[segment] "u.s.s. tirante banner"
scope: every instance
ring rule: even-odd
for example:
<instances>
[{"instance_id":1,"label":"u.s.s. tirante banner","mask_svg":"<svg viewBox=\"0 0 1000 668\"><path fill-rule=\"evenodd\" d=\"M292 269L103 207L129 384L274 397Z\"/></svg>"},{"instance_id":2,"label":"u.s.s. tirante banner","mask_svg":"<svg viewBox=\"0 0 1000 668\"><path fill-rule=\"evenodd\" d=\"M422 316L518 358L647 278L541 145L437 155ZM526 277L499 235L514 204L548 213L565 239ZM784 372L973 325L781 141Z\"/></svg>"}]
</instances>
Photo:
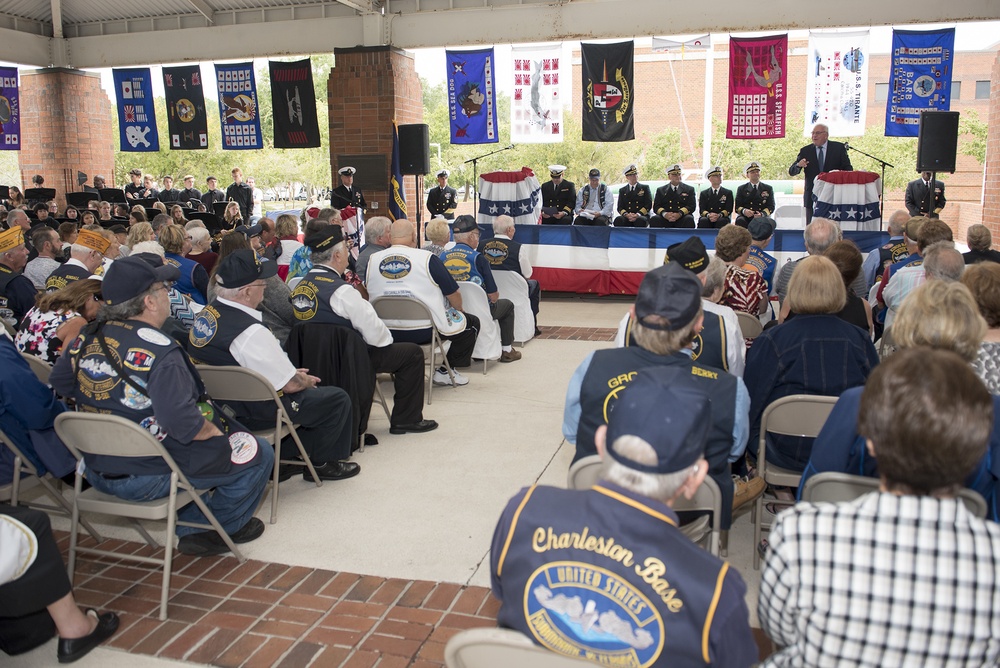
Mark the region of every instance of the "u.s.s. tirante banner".
<instances>
[{"instance_id":1,"label":"u.s.s. tirante banner","mask_svg":"<svg viewBox=\"0 0 1000 668\"><path fill-rule=\"evenodd\" d=\"M865 133L868 86L869 46L869 30L854 32L810 32L804 123L804 135L809 136L815 124L826 124L831 136L861 136Z\"/></svg>"}]
</instances>

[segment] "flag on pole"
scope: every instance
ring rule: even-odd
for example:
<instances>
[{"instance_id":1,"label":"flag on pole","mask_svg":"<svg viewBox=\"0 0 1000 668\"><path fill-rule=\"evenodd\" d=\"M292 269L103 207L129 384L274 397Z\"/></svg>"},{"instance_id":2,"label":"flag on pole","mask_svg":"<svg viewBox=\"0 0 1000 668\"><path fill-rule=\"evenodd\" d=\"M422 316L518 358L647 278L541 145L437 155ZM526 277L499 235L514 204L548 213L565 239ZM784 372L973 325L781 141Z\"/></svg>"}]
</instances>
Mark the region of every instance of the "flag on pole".
<instances>
[{"instance_id":1,"label":"flag on pole","mask_svg":"<svg viewBox=\"0 0 1000 668\"><path fill-rule=\"evenodd\" d=\"M809 136L814 125L821 123L828 126L830 134L834 136L862 136L865 131L868 83L869 30L859 32L841 33L810 32L810 36L804 124L804 135Z\"/></svg>"},{"instance_id":2,"label":"flag on pole","mask_svg":"<svg viewBox=\"0 0 1000 668\"><path fill-rule=\"evenodd\" d=\"M955 28L935 31L893 30L889 92L886 107L885 136L918 136L921 111L950 111L952 72L953 68Z\"/></svg>"},{"instance_id":3,"label":"flag on pole","mask_svg":"<svg viewBox=\"0 0 1000 668\"><path fill-rule=\"evenodd\" d=\"M494 172L481 175L478 184L480 200L477 223L489 225L500 215L510 215L516 224L538 224L541 214L541 202L540 183L530 168L524 167L518 172Z\"/></svg>"},{"instance_id":4,"label":"flag on pole","mask_svg":"<svg viewBox=\"0 0 1000 668\"><path fill-rule=\"evenodd\" d=\"M398 125L393 120L393 139L391 161L390 195L388 207L389 218L393 220L405 219L407 214L399 149Z\"/></svg>"},{"instance_id":5,"label":"flag on pole","mask_svg":"<svg viewBox=\"0 0 1000 668\"><path fill-rule=\"evenodd\" d=\"M311 59L307 59L291 62L269 61L273 118L273 139L275 148L306 148L319 147L321 143L311 65Z\"/></svg>"},{"instance_id":6,"label":"flag on pole","mask_svg":"<svg viewBox=\"0 0 1000 668\"><path fill-rule=\"evenodd\" d=\"M730 58L729 105L727 138L753 139L780 138L785 135L785 102L787 62L787 34L746 39L736 38L730 39Z\"/></svg>"},{"instance_id":7,"label":"flag on pole","mask_svg":"<svg viewBox=\"0 0 1000 668\"><path fill-rule=\"evenodd\" d=\"M712 48L712 44L710 34L705 34L683 41L678 41L654 36L652 39L652 52L659 52L680 51L682 60L686 51L707 51Z\"/></svg>"},{"instance_id":8,"label":"flag on pole","mask_svg":"<svg viewBox=\"0 0 1000 668\"><path fill-rule=\"evenodd\" d=\"M634 42L630 41L608 44L595 44L581 43L581 69L583 100L582 136L583 141L615 142L635 139L633 112L634 103L633 64Z\"/></svg>"},{"instance_id":9,"label":"flag on pole","mask_svg":"<svg viewBox=\"0 0 1000 668\"><path fill-rule=\"evenodd\" d=\"M122 152L159 152L158 136L153 99L150 68L136 68L134 69L113 69L113 77L116 95L120 135L120 146Z\"/></svg>"},{"instance_id":10,"label":"flag on pole","mask_svg":"<svg viewBox=\"0 0 1000 668\"><path fill-rule=\"evenodd\" d=\"M199 65L162 68L171 148L180 150L207 149L207 118L204 99L203 84Z\"/></svg>"},{"instance_id":11,"label":"flag on pole","mask_svg":"<svg viewBox=\"0 0 1000 668\"><path fill-rule=\"evenodd\" d=\"M493 48L473 51L456 51L446 50L447 82L448 87L451 135L450 142L454 144L479 144L499 142L495 93L495 60Z\"/></svg>"},{"instance_id":12,"label":"flag on pole","mask_svg":"<svg viewBox=\"0 0 1000 668\"><path fill-rule=\"evenodd\" d=\"M258 102L256 91L254 70L252 61L238 64L215 65L219 98L219 105L222 130L222 148L228 150L243 150L263 148Z\"/></svg>"},{"instance_id":13,"label":"flag on pole","mask_svg":"<svg viewBox=\"0 0 1000 668\"><path fill-rule=\"evenodd\" d=\"M544 47L512 47L513 93L511 103L511 141L515 143L554 143L563 141L561 88L563 73L561 65L562 44Z\"/></svg>"},{"instance_id":14,"label":"flag on pole","mask_svg":"<svg viewBox=\"0 0 1000 668\"><path fill-rule=\"evenodd\" d=\"M20 150L20 110L18 80L18 71L16 67L2 67L0 71L0 150Z\"/></svg>"}]
</instances>

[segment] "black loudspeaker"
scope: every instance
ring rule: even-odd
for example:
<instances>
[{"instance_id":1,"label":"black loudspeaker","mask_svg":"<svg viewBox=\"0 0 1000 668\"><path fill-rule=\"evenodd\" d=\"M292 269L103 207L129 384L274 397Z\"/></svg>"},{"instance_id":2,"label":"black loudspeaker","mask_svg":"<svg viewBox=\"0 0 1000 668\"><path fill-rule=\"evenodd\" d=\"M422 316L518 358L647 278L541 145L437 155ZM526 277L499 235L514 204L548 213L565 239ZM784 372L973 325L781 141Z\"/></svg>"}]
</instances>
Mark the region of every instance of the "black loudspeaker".
<instances>
[{"instance_id":1,"label":"black loudspeaker","mask_svg":"<svg viewBox=\"0 0 1000 668\"><path fill-rule=\"evenodd\" d=\"M917 162L916 171L947 172L954 173L956 169L956 163L959 121L959 112L945 111L923 111L920 116L917 152Z\"/></svg>"},{"instance_id":2,"label":"black loudspeaker","mask_svg":"<svg viewBox=\"0 0 1000 668\"><path fill-rule=\"evenodd\" d=\"M427 124L398 125L400 162L402 174L407 175L423 175L430 172L429 131Z\"/></svg>"}]
</instances>

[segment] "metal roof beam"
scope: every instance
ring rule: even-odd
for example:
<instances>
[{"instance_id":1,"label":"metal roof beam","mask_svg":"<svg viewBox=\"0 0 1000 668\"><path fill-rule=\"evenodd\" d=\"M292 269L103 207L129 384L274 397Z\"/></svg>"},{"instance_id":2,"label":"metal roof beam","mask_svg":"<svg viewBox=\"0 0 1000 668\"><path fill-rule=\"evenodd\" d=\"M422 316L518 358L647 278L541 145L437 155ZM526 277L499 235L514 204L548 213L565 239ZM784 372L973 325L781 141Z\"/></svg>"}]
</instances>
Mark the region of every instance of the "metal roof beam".
<instances>
[{"instance_id":1,"label":"metal roof beam","mask_svg":"<svg viewBox=\"0 0 1000 668\"><path fill-rule=\"evenodd\" d=\"M214 10L203 0L186 0L191 5L211 23L214 23Z\"/></svg>"},{"instance_id":2,"label":"metal roof beam","mask_svg":"<svg viewBox=\"0 0 1000 668\"><path fill-rule=\"evenodd\" d=\"M375 0L336 0L337 2L364 14L376 12Z\"/></svg>"}]
</instances>

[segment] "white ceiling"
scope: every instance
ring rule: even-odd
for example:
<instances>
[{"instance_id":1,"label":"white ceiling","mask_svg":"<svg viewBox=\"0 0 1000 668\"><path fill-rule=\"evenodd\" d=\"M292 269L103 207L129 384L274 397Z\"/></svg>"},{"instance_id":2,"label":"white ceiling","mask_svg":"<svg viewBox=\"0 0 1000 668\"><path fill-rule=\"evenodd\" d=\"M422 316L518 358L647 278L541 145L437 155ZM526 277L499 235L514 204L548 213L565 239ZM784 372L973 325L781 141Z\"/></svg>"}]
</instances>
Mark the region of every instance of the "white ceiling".
<instances>
[{"instance_id":1,"label":"white ceiling","mask_svg":"<svg viewBox=\"0 0 1000 668\"><path fill-rule=\"evenodd\" d=\"M740 32L849 26L1000 20L1000 0L841 0L837 2L808 2L804 0L772 0L762 3L739 0L718 0L710 4L670 0L143 0L0 0L0 59L30 66L97 67L318 53L328 53L339 47L389 45L405 48L632 37L710 32Z\"/></svg>"}]
</instances>

